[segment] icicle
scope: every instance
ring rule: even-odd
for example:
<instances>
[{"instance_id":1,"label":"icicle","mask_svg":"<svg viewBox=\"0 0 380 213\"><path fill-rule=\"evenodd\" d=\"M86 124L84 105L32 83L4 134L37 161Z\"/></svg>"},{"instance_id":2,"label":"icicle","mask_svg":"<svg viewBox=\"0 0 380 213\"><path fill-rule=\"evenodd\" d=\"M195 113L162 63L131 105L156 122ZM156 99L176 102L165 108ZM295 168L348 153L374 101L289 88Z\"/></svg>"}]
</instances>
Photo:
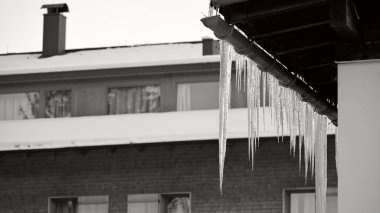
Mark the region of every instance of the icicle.
<instances>
[{"instance_id":1,"label":"icicle","mask_svg":"<svg viewBox=\"0 0 380 213\"><path fill-rule=\"evenodd\" d=\"M208 15L209 17L214 15L214 11L215 11L211 4L210 4L208 12Z\"/></svg>"},{"instance_id":2,"label":"icicle","mask_svg":"<svg viewBox=\"0 0 380 213\"><path fill-rule=\"evenodd\" d=\"M299 174L301 174L301 170L302 156L302 148L304 141L304 127L305 129L304 120L304 108L305 104L299 100L298 101L299 108L298 111L298 115L299 133L299 139L298 144L299 142Z\"/></svg>"},{"instance_id":3,"label":"icicle","mask_svg":"<svg viewBox=\"0 0 380 213\"><path fill-rule=\"evenodd\" d=\"M215 7L212 5L212 1L210 1L208 13L209 18L211 16L218 15L219 11L219 7Z\"/></svg>"},{"instance_id":4,"label":"icicle","mask_svg":"<svg viewBox=\"0 0 380 213\"><path fill-rule=\"evenodd\" d=\"M221 66L219 95L220 112L219 141L220 190L222 191L223 173L226 149L227 134L226 130L230 97L231 65L233 53L236 60L236 85L239 92L242 86L247 93L248 123L248 159L252 161L252 170L254 165L254 156L259 144L260 132L260 119L263 119L264 129L265 127L265 104L268 100L270 111L270 117L276 131L279 142L280 133L283 141L285 126L289 132L290 140L290 151L295 157L297 146L297 134L298 136L299 174L301 170L302 159L304 163L305 182L306 182L310 171L310 179L315 178L316 192L316 199L317 213L325 213L326 205L327 171L327 121L325 117L316 113L314 108L310 104L303 102L300 96L294 91L281 86L278 80L268 73L262 73L254 62L246 57L235 53L230 45L227 42L221 41ZM336 131L336 151L338 151L338 137ZM260 108L262 104L262 114L263 118L260 118ZM338 153L336 153L336 161L338 165ZM265 96L268 92L268 98Z\"/></svg>"},{"instance_id":5,"label":"icicle","mask_svg":"<svg viewBox=\"0 0 380 213\"><path fill-rule=\"evenodd\" d=\"M245 85L245 78L244 76L246 72L247 67L247 63L248 59L246 56L235 53L234 56L235 56L236 72L236 86L238 91L240 91L242 86L242 81L243 81ZM244 84L243 89L245 86Z\"/></svg>"},{"instance_id":6,"label":"icicle","mask_svg":"<svg viewBox=\"0 0 380 213\"><path fill-rule=\"evenodd\" d=\"M327 179L327 142L326 131L327 123L325 118L321 115L316 115L316 126L315 131L316 129L315 140L315 149L316 153L315 158L316 163L315 172L316 197L316 213L326 213L326 201Z\"/></svg>"},{"instance_id":7,"label":"icicle","mask_svg":"<svg viewBox=\"0 0 380 213\"><path fill-rule=\"evenodd\" d=\"M265 117L266 109L265 111L266 106L266 102L267 86L267 80L268 82L267 72L264 72L262 76L263 76L263 86L262 84L263 91L262 95L263 99L262 105L263 119L263 130L265 130L266 123L265 121Z\"/></svg>"},{"instance_id":8,"label":"icicle","mask_svg":"<svg viewBox=\"0 0 380 213\"><path fill-rule=\"evenodd\" d=\"M221 41L221 52L220 73L219 96L219 160L220 190L222 194L223 173L226 149L227 133L228 110L230 106L230 97L231 85L230 87L231 79L232 52L232 48L229 43L225 41Z\"/></svg>"},{"instance_id":9,"label":"icicle","mask_svg":"<svg viewBox=\"0 0 380 213\"><path fill-rule=\"evenodd\" d=\"M254 75L255 73L255 94L256 106L255 104L256 110L256 139L255 148L259 147L258 146L259 138L260 137L259 132L260 122L259 124L260 118L260 112L261 100L260 96L261 86L261 73L262 73L257 66L258 65L254 63L255 68L254 71L255 69Z\"/></svg>"},{"instance_id":10,"label":"icicle","mask_svg":"<svg viewBox=\"0 0 380 213\"><path fill-rule=\"evenodd\" d=\"M250 159L252 162L252 168L253 170L254 158L255 146L256 130L255 126L254 101L254 91L255 87L254 82L254 76L255 68L251 60L249 60L247 66L248 70L247 71L247 98L248 118L248 133L249 153Z\"/></svg>"}]
</instances>

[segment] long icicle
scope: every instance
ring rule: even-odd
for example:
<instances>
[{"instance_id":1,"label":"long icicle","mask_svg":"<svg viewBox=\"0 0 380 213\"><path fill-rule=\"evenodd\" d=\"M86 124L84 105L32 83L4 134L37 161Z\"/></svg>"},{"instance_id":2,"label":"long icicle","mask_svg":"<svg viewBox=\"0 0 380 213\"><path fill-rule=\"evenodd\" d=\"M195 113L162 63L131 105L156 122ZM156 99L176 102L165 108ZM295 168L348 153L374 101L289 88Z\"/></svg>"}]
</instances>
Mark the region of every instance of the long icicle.
<instances>
[{"instance_id":1,"label":"long icicle","mask_svg":"<svg viewBox=\"0 0 380 213\"><path fill-rule=\"evenodd\" d=\"M326 207L327 171L327 122L326 117L319 115L311 105L302 101L302 99L296 92L284 87L280 86L279 81L272 76L261 72L255 63L251 60L244 56L236 54L230 45L226 42L221 41L221 53L220 95L219 100L220 104L219 147L220 181L220 189L222 193L223 172L226 148L227 135L226 126L227 126L230 92L231 71L232 55L236 60L236 85L239 91L243 88L247 93L248 121L248 151L249 159L252 160L252 170L254 163L254 153L258 146L260 125L260 119L265 120L264 110L261 119L260 110L261 104L265 106L266 98L265 96L268 92L268 99L271 115L272 122L277 133L278 141L280 136L283 138L286 129L290 137L290 146L291 154L295 155L297 145L295 140L298 134L299 169L301 166L302 157L301 150L303 151L305 181L306 183L309 171L311 178L315 177L317 213L325 213Z\"/></svg>"},{"instance_id":2,"label":"long icicle","mask_svg":"<svg viewBox=\"0 0 380 213\"><path fill-rule=\"evenodd\" d=\"M316 163L315 168L315 174L316 196L316 213L326 213L326 201L327 179L327 148L326 131L327 123L325 118L321 115L315 115L316 119L315 144L315 159Z\"/></svg>"},{"instance_id":3,"label":"long icicle","mask_svg":"<svg viewBox=\"0 0 380 213\"><path fill-rule=\"evenodd\" d=\"M250 158L252 162L252 170L253 168L254 162L255 142L256 135L255 130L256 132L255 123L254 102L254 88L254 71L255 67L249 59L247 66L248 64L247 77L247 98L248 118L248 142L250 150L249 151Z\"/></svg>"},{"instance_id":4,"label":"long icicle","mask_svg":"<svg viewBox=\"0 0 380 213\"><path fill-rule=\"evenodd\" d=\"M221 52L220 73L219 96L219 164L220 186L220 192L222 193L223 174L226 150L227 134L228 111L230 106L231 78L232 53L232 48L230 44L225 41L221 41Z\"/></svg>"}]
</instances>

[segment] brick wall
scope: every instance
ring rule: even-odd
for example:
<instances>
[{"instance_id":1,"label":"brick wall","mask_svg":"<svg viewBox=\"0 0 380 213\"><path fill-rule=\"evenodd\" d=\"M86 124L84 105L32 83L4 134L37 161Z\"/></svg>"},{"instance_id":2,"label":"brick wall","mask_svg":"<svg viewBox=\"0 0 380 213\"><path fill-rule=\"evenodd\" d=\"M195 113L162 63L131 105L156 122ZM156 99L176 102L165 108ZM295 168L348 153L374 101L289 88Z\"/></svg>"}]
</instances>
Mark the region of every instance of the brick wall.
<instances>
[{"instance_id":1,"label":"brick wall","mask_svg":"<svg viewBox=\"0 0 380 213\"><path fill-rule=\"evenodd\" d=\"M186 142L143 145L128 145L120 147L98 147L83 149L69 149L59 150L6 153L0 153L0 212L5 213L47 213L48 197L61 196L109 195L109 213L127 212L127 194L141 193L191 192L192 213L205 212L269 212L278 213L282 212L282 193L284 188L312 186L314 181L309 179L307 185L302 172L299 176L298 155L293 158L289 153L289 142L277 143L277 139L261 139L261 144L255 156L254 171L251 170L251 162L248 161L247 140L233 140L228 142L223 189L223 196L220 196L218 170L218 148L217 141ZM337 183L334 156L334 145L333 138L329 138L328 169L328 185L336 187Z\"/></svg>"}]
</instances>

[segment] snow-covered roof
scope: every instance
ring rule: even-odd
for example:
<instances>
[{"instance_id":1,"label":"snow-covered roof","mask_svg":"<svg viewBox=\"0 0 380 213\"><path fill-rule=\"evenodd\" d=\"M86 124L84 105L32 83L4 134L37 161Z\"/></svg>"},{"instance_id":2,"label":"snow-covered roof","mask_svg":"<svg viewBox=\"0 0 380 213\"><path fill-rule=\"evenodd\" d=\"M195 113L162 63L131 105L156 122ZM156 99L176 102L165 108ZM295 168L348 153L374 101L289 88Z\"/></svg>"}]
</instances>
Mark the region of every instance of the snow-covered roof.
<instances>
[{"instance_id":1,"label":"snow-covered roof","mask_svg":"<svg viewBox=\"0 0 380 213\"><path fill-rule=\"evenodd\" d=\"M188 43L176 43L122 47L69 51L65 54L40 59L41 53L19 54L0 55L0 75L24 74L71 71L102 69L149 66L200 63L219 62L219 55L202 56L202 42L190 42Z\"/></svg>"}]
</instances>

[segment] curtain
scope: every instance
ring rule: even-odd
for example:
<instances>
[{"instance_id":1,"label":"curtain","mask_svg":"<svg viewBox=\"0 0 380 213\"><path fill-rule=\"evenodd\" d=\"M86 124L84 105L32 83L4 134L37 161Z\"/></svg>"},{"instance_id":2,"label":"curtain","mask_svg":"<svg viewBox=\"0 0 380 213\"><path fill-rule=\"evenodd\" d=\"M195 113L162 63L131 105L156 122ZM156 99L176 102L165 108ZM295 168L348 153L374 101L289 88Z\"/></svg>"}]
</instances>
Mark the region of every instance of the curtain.
<instances>
[{"instance_id":1,"label":"curtain","mask_svg":"<svg viewBox=\"0 0 380 213\"><path fill-rule=\"evenodd\" d=\"M289 213L315 213L315 193L295 193L291 194L291 212ZM337 213L337 195L328 195L327 197L327 201L326 212L329 213Z\"/></svg>"},{"instance_id":2,"label":"curtain","mask_svg":"<svg viewBox=\"0 0 380 213\"><path fill-rule=\"evenodd\" d=\"M315 193L294 193L292 194L291 195L291 213L315 213Z\"/></svg>"},{"instance_id":3,"label":"curtain","mask_svg":"<svg viewBox=\"0 0 380 213\"><path fill-rule=\"evenodd\" d=\"M175 197L168 203L167 208L168 209L167 213L190 213L190 199L187 197Z\"/></svg>"},{"instance_id":4,"label":"curtain","mask_svg":"<svg viewBox=\"0 0 380 213\"><path fill-rule=\"evenodd\" d=\"M109 202L108 196L84 196L78 198L78 209L77 213L108 213L108 200Z\"/></svg>"},{"instance_id":5,"label":"curtain","mask_svg":"<svg viewBox=\"0 0 380 213\"><path fill-rule=\"evenodd\" d=\"M9 120L28 119L32 119L37 117L39 105L39 93L16 93L14 94L0 94L0 120Z\"/></svg>"},{"instance_id":6,"label":"curtain","mask_svg":"<svg viewBox=\"0 0 380 213\"><path fill-rule=\"evenodd\" d=\"M75 202L73 200L61 199L63 200L58 200L54 201L53 205L54 205L53 209L53 213L76 213L75 210Z\"/></svg>"},{"instance_id":7,"label":"curtain","mask_svg":"<svg viewBox=\"0 0 380 213\"><path fill-rule=\"evenodd\" d=\"M178 84L177 93L177 111L186 111L191 110L191 93L190 84Z\"/></svg>"},{"instance_id":8,"label":"curtain","mask_svg":"<svg viewBox=\"0 0 380 213\"><path fill-rule=\"evenodd\" d=\"M160 112L160 86L140 86L138 87L113 88L109 89L108 98L108 114L120 114L139 113Z\"/></svg>"},{"instance_id":9,"label":"curtain","mask_svg":"<svg viewBox=\"0 0 380 213\"><path fill-rule=\"evenodd\" d=\"M130 213L159 213L159 206L160 196L157 194L135 194L133 195L128 195L128 207L127 212Z\"/></svg>"},{"instance_id":10,"label":"curtain","mask_svg":"<svg viewBox=\"0 0 380 213\"><path fill-rule=\"evenodd\" d=\"M45 116L48 118L69 117L71 117L71 91L69 90L55 90L51 91L48 91L46 97L46 101Z\"/></svg>"}]
</instances>

